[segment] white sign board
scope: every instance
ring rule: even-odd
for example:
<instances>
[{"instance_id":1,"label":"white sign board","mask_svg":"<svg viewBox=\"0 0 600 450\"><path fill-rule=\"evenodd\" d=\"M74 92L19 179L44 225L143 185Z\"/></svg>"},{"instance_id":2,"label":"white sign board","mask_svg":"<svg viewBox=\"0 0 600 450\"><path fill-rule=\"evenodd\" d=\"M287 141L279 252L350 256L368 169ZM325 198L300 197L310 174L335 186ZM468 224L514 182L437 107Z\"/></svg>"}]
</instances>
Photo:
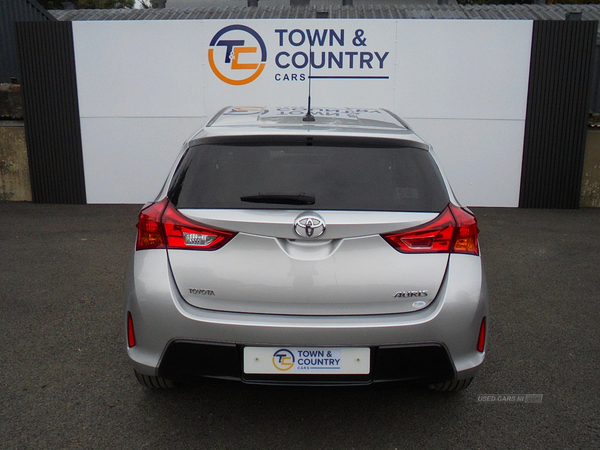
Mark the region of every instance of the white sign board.
<instances>
[{"instance_id":1,"label":"white sign board","mask_svg":"<svg viewBox=\"0 0 600 450\"><path fill-rule=\"evenodd\" d=\"M420 20L270 20L130 21L73 22L77 77L87 197L89 203L142 203L155 198L183 141L226 105L306 106L310 79L313 106L388 108L407 120L422 137L432 143L461 203L472 206L518 206L532 31L532 21Z\"/></svg>"}]
</instances>

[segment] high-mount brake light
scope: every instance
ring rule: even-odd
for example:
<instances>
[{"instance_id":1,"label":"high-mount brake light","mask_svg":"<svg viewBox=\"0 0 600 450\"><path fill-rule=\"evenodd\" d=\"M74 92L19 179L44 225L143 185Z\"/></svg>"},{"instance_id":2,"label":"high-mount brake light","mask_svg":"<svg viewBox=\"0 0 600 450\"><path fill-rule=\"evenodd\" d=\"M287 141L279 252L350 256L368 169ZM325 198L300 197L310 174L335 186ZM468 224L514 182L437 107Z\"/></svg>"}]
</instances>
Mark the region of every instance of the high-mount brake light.
<instances>
[{"instance_id":1,"label":"high-mount brake light","mask_svg":"<svg viewBox=\"0 0 600 450\"><path fill-rule=\"evenodd\" d=\"M399 232L396 232L380 235L395 249L403 253L459 253L475 255L479 255L477 223L475 217L465 210L450 203L447 208L443 211L432 221L417 227Z\"/></svg>"},{"instance_id":2,"label":"high-mount brake light","mask_svg":"<svg viewBox=\"0 0 600 450\"><path fill-rule=\"evenodd\" d=\"M172 206L166 198L147 207L141 211L138 224L138 237L136 250L164 248L173 249L186 249L211 251L219 249L232 239L237 233L225 230L212 229L185 217Z\"/></svg>"}]
</instances>

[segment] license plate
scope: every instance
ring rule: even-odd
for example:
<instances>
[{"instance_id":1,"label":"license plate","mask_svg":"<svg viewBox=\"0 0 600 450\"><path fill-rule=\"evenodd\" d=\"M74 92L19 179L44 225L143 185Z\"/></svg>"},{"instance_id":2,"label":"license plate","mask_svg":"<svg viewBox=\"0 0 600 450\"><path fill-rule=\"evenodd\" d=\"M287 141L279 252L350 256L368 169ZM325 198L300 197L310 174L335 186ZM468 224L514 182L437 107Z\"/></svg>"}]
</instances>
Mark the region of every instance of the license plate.
<instances>
[{"instance_id":1,"label":"license plate","mask_svg":"<svg viewBox=\"0 0 600 450\"><path fill-rule=\"evenodd\" d=\"M370 374L370 348L340 348L318 347L244 347L244 374L290 374L295 375L308 374Z\"/></svg>"}]
</instances>

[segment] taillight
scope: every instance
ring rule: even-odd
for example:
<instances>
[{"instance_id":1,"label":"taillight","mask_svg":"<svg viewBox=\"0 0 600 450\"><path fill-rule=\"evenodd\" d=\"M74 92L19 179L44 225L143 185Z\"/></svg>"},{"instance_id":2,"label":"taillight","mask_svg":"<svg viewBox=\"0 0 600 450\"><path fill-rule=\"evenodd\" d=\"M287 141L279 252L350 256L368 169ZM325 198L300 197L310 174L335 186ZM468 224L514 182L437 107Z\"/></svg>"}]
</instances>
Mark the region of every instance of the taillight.
<instances>
[{"instance_id":1,"label":"taillight","mask_svg":"<svg viewBox=\"0 0 600 450\"><path fill-rule=\"evenodd\" d=\"M161 248L165 248L164 232L161 222L162 215L168 202L166 198L160 202L152 204L142 210L139 215L139 220L137 225L138 231L136 250L152 249Z\"/></svg>"},{"instance_id":2,"label":"taillight","mask_svg":"<svg viewBox=\"0 0 600 450\"><path fill-rule=\"evenodd\" d=\"M232 239L237 233L224 230L218 230L206 227L184 216L175 209L166 198L161 201L151 205L141 211L139 216L138 229L137 250L161 248L203 250L210 251L219 249Z\"/></svg>"},{"instance_id":3,"label":"taillight","mask_svg":"<svg viewBox=\"0 0 600 450\"><path fill-rule=\"evenodd\" d=\"M398 232L381 235L389 244L397 250L404 253L460 253L479 255L477 223L475 217L463 209L449 203L447 208L443 211L432 221L414 228Z\"/></svg>"},{"instance_id":4,"label":"taillight","mask_svg":"<svg viewBox=\"0 0 600 450\"><path fill-rule=\"evenodd\" d=\"M477 351L479 352L483 352L485 348L486 328L486 318L484 317L481 324L478 338L477 347Z\"/></svg>"},{"instance_id":5,"label":"taillight","mask_svg":"<svg viewBox=\"0 0 600 450\"><path fill-rule=\"evenodd\" d=\"M168 248L179 249L216 250L222 247L234 237L237 233L224 230L217 230L210 228L204 226L187 218L181 214L168 202L162 219Z\"/></svg>"}]
</instances>

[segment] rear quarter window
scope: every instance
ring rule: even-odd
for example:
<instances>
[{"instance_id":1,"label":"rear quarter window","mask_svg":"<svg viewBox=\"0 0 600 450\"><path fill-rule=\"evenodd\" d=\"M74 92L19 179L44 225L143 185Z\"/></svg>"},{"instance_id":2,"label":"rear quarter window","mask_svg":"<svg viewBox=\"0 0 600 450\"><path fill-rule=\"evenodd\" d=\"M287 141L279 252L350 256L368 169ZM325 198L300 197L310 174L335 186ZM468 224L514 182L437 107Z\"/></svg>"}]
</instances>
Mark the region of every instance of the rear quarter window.
<instances>
[{"instance_id":1,"label":"rear quarter window","mask_svg":"<svg viewBox=\"0 0 600 450\"><path fill-rule=\"evenodd\" d=\"M449 198L438 167L429 152L420 148L337 145L285 144L258 145L220 144L192 145L182 159L174 175L168 196L177 208L240 209L290 209L439 212L448 204ZM314 195L315 201L313 205L266 204L243 202L241 197L263 194L302 194Z\"/></svg>"}]
</instances>

